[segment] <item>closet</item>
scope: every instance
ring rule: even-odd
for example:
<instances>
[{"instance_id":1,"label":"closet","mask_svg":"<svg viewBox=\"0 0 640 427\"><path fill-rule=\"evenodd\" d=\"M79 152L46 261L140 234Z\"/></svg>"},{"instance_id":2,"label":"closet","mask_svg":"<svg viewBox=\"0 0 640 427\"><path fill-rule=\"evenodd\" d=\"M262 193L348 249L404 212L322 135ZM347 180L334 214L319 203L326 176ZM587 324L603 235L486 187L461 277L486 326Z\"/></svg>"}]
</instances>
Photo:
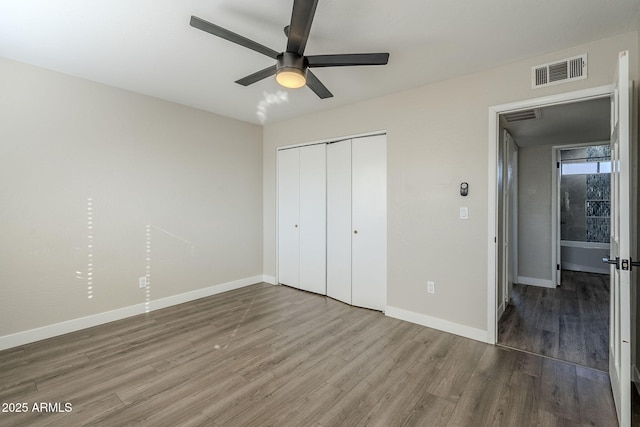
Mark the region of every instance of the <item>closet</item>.
<instances>
[{"instance_id":1,"label":"closet","mask_svg":"<svg viewBox=\"0 0 640 427\"><path fill-rule=\"evenodd\" d=\"M386 303L386 247L386 135L376 135L320 144L278 150L278 283L326 295L352 305L384 311Z\"/></svg>"},{"instance_id":2,"label":"closet","mask_svg":"<svg viewBox=\"0 0 640 427\"><path fill-rule=\"evenodd\" d=\"M279 282L297 288L326 295L326 144L317 144L278 151L278 200L279 209L278 228Z\"/></svg>"}]
</instances>

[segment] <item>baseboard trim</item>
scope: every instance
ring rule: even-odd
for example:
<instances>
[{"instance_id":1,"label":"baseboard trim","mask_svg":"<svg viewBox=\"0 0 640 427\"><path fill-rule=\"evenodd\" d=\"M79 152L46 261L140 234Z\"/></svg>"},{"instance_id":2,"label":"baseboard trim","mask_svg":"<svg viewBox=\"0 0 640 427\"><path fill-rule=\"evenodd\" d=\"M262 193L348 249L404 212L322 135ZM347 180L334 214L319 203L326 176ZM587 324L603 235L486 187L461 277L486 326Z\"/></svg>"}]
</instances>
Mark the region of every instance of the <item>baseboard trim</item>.
<instances>
[{"instance_id":1,"label":"baseboard trim","mask_svg":"<svg viewBox=\"0 0 640 427\"><path fill-rule=\"evenodd\" d=\"M502 302L498 308L497 315L496 319L500 320L506 309L506 302Z\"/></svg>"},{"instance_id":2,"label":"baseboard trim","mask_svg":"<svg viewBox=\"0 0 640 427\"><path fill-rule=\"evenodd\" d=\"M564 262L562 264L562 270L566 270L591 273L600 274L609 274L610 272L609 268L600 268Z\"/></svg>"},{"instance_id":3,"label":"baseboard trim","mask_svg":"<svg viewBox=\"0 0 640 427\"><path fill-rule=\"evenodd\" d=\"M391 306L386 306L385 315L394 318L406 321L446 332L483 342L488 343L488 331L475 328L422 314L399 308Z\"/></svg>"},{"instance_id":4,"label":"baseboard trim","mask_svg":"<svg viewBox=\"0 0 640 427\"><path fill-rule=\"evenodd\" d=\"M274 285L276 284L275 277L273 276L267 275L263 275L262 277L262 281L269 284Z\"/></svg>"},{"instance_id":5,"label":"baseboard trim","mask_svg":"<svg viewBox=\"0 0 640 427\"><path fill-rule=\"evenodd\" d=\"M263 276L259 275L220 284L209 287L150 301L149 304L141 303L113 310L50 325L0 337L0 350L3 350L73 332L111 322L142 314L148 311L153 311L210 296L262 282Z\"/></svg>"},{"instance_id":6,"label":"baseboard trim","mask_svg":"<svg viewBox=\"0 0 640 427\"><path fill-rule=\"evenodd\" d=\"M518 284L530 285L534 286L550 288L554 288L557 286L551 280L535 278L528 277L522 276L518 276Z\"/></svg>"}]
</instances>

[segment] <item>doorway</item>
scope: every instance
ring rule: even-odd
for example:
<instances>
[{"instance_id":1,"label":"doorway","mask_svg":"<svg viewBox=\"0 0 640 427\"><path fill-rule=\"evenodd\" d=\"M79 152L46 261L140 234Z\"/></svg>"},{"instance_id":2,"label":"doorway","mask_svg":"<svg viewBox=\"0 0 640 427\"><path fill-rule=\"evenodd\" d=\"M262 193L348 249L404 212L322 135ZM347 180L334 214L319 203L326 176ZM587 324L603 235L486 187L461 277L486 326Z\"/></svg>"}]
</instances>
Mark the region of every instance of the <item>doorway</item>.
<instances>
[{"instance_id":1,"label":"doorway","mask_svg":"<svg viewBox=\"0 0 640 427\"><path fill-rule=\"evenodd\" d=\"M601 249L605 244L595 240L608 240L608 228L602 225L609 220L602 189L610 182L597 174L578 174L580 165L585 169L595 167L606 171L606 161L599 162L605 149L590 146L599 142L608 148L610 105L609 96L507 113L499 116L504 131L503 146L497 167L502 170L500 188L498 241L503 244L499 251L499 268L502 273L498 278L504 308L498 311L497 344L538 354L604 371L608 370L609 316L609 278L607 269L602 267L601 258L608 256L608 249ZM586 255L597 258L601 254L598 265ZM573 224L566 224L572 213L574 218ZM587 197L587 183L592 193ZM596 201L596 193L602 196Z\"/></svg>"},{"instance_id":2,"label":"doorway","mask_svg":"<svg viewBox=\"0 0 640 427\"><path fill-rule=\"evenodd\" d=\"M498 159L500 114L535 108L574 103L600 98L609 97L611 101L610 134L612 172L611 177L611 250L609 256L602 261L610 265L609 275L610 279L609 377L619 423L625 427L631 424L631 409L632 349L635 343L631 336L635 333L635 306L631 268L635 251L635 220L636 216L635 193L637 160L632 157L632 133L635 120L632 114L632 95L633 84L629 75L630 62L628 51L620 51L612 85L561 94L489 108L489 182L489 201L488 280L488 342L497 343L498 333L498 255L502 240L498 245L499 231L502 225L498 223L499 178ZM551 245L552 261L557 257L555 245ZM551 227L553 233L557 233L556 227Z\"/></svg>"}]
</instances>

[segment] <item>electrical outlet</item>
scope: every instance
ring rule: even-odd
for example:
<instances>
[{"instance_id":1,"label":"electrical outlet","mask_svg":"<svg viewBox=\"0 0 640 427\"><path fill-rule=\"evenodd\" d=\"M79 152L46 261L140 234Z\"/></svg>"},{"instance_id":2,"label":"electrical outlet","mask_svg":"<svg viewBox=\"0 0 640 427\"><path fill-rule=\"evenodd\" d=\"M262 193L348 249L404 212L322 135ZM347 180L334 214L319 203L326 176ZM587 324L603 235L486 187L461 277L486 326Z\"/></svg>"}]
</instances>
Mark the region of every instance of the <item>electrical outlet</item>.
<instances>
[{"instance_id":1,"label":"electrical outlet","mask_svg":"<svg viewBox=\"0 0 640 427\"><path fill-rule=\"evenodd\" d=\"M147 286L147 280L146 276L142 276L140 277L139 278L139 288L146 288Z\"/></svg>"},{"instance_id":2,"label":"electrical outlet","mask_svg":"<svg viewBox=\"0 0 640 427\"><path fill-rule=\"evenodd\" d=\"M435 282L431 281L428 281L427 284L427 292L433 294L435 293Z\"/></svg>"}]
</instances>

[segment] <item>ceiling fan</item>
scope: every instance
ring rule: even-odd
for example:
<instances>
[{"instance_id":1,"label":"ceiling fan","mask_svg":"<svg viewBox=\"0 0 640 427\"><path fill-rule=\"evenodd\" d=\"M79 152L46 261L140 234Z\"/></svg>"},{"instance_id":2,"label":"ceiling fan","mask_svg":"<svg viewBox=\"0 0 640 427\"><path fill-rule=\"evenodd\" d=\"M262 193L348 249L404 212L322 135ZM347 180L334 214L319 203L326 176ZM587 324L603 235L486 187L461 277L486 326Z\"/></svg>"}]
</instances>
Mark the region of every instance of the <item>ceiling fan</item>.
<instances>
[{"instance_id":1,"label":"ceiling fan","mask_svg":"<svg viewBox=\"0 0 640 427\"><path fill-rule=\"evenodd\" d=\"M190 25L196 28L268 56L276 60L276 64L240 79L235 82L241 85L247 86L275 74L277 83L288 88L298 88L306 85L318 96L322 99L333 97L331 93L308 68L373 65L384 65L388 63L389 53L370 53L315 55L305 56L304 52L308 39L318 0L294 0L290 24L283 29L287 38L286 50L280 53L270 48L195 16L191 16Z\"/></svg>"}]
</instances>

